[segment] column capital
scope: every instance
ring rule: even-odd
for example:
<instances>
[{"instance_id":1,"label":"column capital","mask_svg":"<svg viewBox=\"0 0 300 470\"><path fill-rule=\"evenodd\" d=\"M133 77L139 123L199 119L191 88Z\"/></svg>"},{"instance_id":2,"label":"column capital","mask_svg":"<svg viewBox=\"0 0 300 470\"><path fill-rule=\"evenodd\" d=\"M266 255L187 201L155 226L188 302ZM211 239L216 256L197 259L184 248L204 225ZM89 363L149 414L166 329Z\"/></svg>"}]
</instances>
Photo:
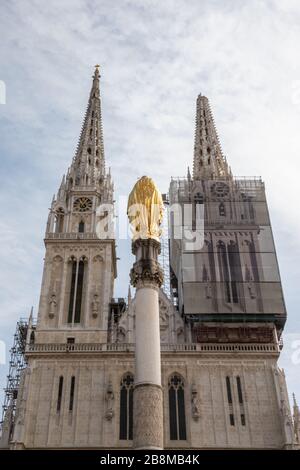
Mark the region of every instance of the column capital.
<instances>
[{"instance_id":1,"label":"column capital","mask_svg":"<svg viewBox=\"0 0 300 470\"><path fill-rule=\"evenodd\" d=\"M150 238L148 239L137 239L132 244L132 251L136 256L136 260L130 272L130 276L131 284L135 287L161 287L163 280L163 272L158 261L158 255L160 252L161 243L156 240Z\"/></svg>"}]
</instances>

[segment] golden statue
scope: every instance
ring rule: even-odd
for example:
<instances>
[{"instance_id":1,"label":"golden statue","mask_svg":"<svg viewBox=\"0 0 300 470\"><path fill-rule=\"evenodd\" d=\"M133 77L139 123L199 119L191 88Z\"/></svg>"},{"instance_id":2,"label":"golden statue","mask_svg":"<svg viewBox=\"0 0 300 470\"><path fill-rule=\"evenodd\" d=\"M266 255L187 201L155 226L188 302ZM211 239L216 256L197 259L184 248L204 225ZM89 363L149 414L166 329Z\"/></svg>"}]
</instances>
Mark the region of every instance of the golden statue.
<instances>
[{"instance_id":1,"label":"golden statue","mask_svg":"<svg viewBox=\"0 0 300 470\"><path fill-rule=\"evenodd\" d=\"M151 238L158 241L161 234L160 226L162 221L164 205L163 204L162 195L152 179L146 176L144 176L138 180L130 194L128 200L127 213L131 226L133 242L139 238L144 239Z\"/></svg>"}]
</instances>

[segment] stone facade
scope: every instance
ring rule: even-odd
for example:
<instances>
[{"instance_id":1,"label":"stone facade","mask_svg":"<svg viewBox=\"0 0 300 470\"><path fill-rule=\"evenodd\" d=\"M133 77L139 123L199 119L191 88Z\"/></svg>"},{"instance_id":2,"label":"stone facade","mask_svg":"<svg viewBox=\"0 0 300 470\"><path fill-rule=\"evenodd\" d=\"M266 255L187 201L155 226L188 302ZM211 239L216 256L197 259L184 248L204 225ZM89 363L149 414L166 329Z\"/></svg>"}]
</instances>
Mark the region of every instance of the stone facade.
<instances>
[{"instance_id":1,"label":"stone facade","mask_svg":"<svg viewBox=\"0 0 300 470\"><path fill-rule=\"evenodd\" d=\"M199 349L194 345L185 343L181 346L166 344L162 349L162 381L164 416L164 448L284 448L294 445L293 430L286 391L280 384L282 378L281 371L275 366L280 351L253 350L240 352L228 351L217 351L213 345L205 351ZM33 351L28 353L30 365L26 374L25 386L27 391L23 409L20 406L21 419L17 414L15 432L11 445L28 448L111 448L132 447L132 440L119 440L120 414L120 383L122 378L128 371L134 373L134 346L126 344L116 344L114 348L102 345L103 351L78 351L62 352L47 350L39 352L32 346ZM173 373L181 374L185 385L185 407L187 430L187 440L170 441L169 417L168 380ZM235 426L231 426L229 418L230 412L226 394L226 376L232 377L232 384L237 376L241 377L244 396L244 410L240 406L236 387L233 385L233 402L232 409L235 419ZM75 406L71 413L69 410L70 385L72 376L76 377ZM109 385L114 395L112 406L113 415L111 419L106 418L107 403L106 394ZM57 395L59 378L64 377L61 411L57 413ZM245 415L246 426L242 426L240 418L241 410ZM197 398L197 420L194 414L195 391ZM138 406L143 407L143 401Z\"/></svg>"}]
</instances>

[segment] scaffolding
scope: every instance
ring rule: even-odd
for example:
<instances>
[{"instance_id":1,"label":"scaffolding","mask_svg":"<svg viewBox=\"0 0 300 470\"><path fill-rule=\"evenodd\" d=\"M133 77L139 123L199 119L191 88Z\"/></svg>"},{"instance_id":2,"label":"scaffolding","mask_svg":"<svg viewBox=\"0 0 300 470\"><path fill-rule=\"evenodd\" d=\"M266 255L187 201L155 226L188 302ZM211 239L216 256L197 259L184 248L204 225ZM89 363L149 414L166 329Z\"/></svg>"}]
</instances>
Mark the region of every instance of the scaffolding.
<instances>
[{"instance_id":1,"label":"scaffolding","mask_svg":"<svg viewBox=\"0 0 300 470\"><path fill-rule=\"evenodd\" d=\"M169 248L169 205L168 195L163 193L164 209L165 209L161 226L162 230L161 243L161 252L158 259L162 267L164 276L163 287L162 285L163 290L169 299L171 299L170 276Z\"/></svg>"},{"instance_id":2,"label":"scaffolding","mask_svg":"<svg viewBox=\"0 0 300 470\"><path fill-rule=\"evenodd\" d=\"M4 402L2 409L2 416L0 424L0 434L2 434L2 429L7 411L9 410L11 414L11 425L13 426L14 419L16 408L16 404L18 396L18 389L19 389L21 373L26 366L25 353L26 340L28 327L28 320L20 319L17 323L13 341L13 345L10 350L9 371L7 378L7 384L5 389Z\"/></svg>"}]
</instances>

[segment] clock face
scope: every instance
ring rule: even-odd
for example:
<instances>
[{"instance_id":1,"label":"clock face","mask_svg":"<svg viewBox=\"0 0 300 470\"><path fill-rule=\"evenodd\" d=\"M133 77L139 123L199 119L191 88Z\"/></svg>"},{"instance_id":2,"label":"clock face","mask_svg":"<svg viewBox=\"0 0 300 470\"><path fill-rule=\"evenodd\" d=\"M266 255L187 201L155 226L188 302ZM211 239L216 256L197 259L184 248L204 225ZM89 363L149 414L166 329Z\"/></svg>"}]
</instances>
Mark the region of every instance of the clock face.
<instances>
[{"instance_id":1,"label":"clock face","mask_svg":"<svg viewBox=\"0 0 300 470\"><path fill-rule=\"evenodd\" d=\"M92 209L92 200L87 197L80 197L82 198L78 198L74 201L74 205L73 206L75 211L81 212L85 212L88 211Z\"/></svg>"},{"instance_id":2,"label":"clock face","mask_svg":"<svg viewBox=\"0 0 300 470\"><path fill-rule=\"evenodd\" d=\"M222 182L215 182L211 187L211 192L214 197L219 198L223 198L227 196L228 196L230 189L229 191L229 187L226 183Z\"/></svg>"}]
</instances>

